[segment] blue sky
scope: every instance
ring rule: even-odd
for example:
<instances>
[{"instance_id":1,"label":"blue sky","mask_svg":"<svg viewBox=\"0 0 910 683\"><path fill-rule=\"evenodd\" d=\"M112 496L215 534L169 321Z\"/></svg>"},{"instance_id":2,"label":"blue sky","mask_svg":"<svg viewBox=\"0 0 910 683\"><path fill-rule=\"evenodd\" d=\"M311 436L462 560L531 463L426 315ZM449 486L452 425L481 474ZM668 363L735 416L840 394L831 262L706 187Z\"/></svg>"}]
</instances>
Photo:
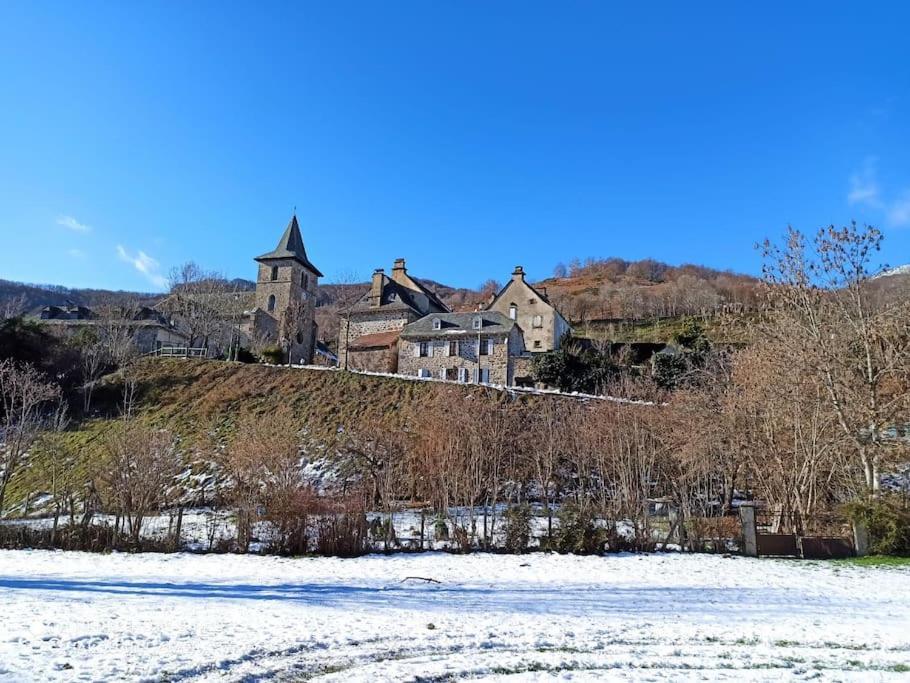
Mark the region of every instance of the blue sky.
<instances>
[{"instance_id":1,"label":"blue sky","mask_svg":"<svg viewBox=\"0 0 910 683\"><path fill-rule=\"evenodd\" d=\"M403 255L414 273L454 285L475 286L488 277L504 279L518 262L536 279L549 275L555 263L577 257L657 258L757 273L760 266L753 244L792 225L805 230L854 219L879 225L886 233L886 263L910 263L910 6L906 3L639 3L437 2L391 3L0 2L0 278L145 291L161 287L170 267L191 259L231 276L253 278L253 256L272 249L296 205L310 257L330 280L346 272L363 277Z\"/></svg>"}]
</instances>

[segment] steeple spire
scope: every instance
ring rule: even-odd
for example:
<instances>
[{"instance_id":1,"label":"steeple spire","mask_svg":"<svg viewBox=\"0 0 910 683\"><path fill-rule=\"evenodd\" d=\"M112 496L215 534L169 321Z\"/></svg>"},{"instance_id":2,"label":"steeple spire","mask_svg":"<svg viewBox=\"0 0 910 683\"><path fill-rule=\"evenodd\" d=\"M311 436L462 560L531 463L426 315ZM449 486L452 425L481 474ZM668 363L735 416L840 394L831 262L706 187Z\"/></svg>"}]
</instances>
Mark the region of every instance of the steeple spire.
<instances>
[{"instance_id":1,"label":"steeple spire","mask_svg":"<svg viewBox=\"0 0 910 683\"><path fill-rule=\"evenodd\" d=\"M310 262L307 256L299 226L296 215L296 206L295 212L275 249L256 258L259 263L275 259L293 258L309 269L318 276L322 278L322 273Z\"/></svg>"}]
</instances>

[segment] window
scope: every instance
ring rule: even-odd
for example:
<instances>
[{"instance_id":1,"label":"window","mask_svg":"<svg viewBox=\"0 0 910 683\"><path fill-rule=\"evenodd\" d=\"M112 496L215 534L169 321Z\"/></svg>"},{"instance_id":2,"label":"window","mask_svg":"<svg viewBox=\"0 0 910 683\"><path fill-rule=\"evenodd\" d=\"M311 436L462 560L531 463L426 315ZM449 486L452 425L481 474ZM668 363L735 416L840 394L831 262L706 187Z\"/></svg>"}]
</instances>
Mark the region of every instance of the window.
<instances>
[{"instance_id":1,"label":"window","mask_svg":"<svg viewBox=\"0 0 910 683\"><path fill-rule=\"evenodd\" d=\"M494 343L492 339L482 339L480 343L479 355L491 355L493 351L493 345Z\"/></svg>"},{"instance_id":2,"label":"window","mask_svg":"<svg viewBox=\"0 0 910 683\"><path fill-rule=\"evenodd\" d=\"M267 308L269 312L274 312L276 304L276 299L275 295L269 295L267 302Z\"/></svg>"},{"instance_id":3,"label":"window","mask_svg":"<svg viewBox=\"0 0 910 683\"><path fill-rule=\"evenodd\" d=\"M469 372L468 368L458 368L458 381L464 383L469 383Z\"/></svg>"},{"instance_id":4,"label":"window","mask_svg":"<svg viewBox=\"0 0 910 683\"><path fill-rule=\"evenodd\" d=\"M539 340L535 340L533 346L535 347L534 348L538 349L542 347L541 341Z\"/></svg>"},{"instance_id":5,"label":"window","mask_svg":"<svg viewBox=\"0 0 910 683\"><path fill-rule=\"evenodd\" d=\"M528 303L532 305L537 303L535 298L530 298L528 301Z\"/></svg>"},{"instance_id":6,"label":"window","mask_svg":"<svg viewBox=\"0 0 910 683\"><path fill-rule=\"evenodd\" d=\"M431 354L431 346L430 342L423 341L425 342L419 342L417 351L419 357L429 357Z\"/></svg>"},{"instance_id":7,"label":"window","mask_svg":"<svg viewBox=\"0 0 910 683\"><path fill-rule=\"evenodd\" d=\"M510 304L509 311L509 318L512 320L517 320L517 306L513 303L514 304Z\"/></svg>"},{"instance_id":8,"label":"window","mask_svg":"<svg viewBox=\"0 0 910 683\"><path fill-rule=\"evenodd\" d=\"M533 315L532 326L535 328L541 328L543 327L543 323L542 316L540 315L535 315L534 317Z\"/></svg>"},{"instance_id":9,"label":"window","mask_svg":"<svg viewBox=\"0 0 910 683\"><path fill-rule=\"evenodd\" d=\"M478 383L485 384L489 383L490 379L490 368L478 368L476 371L476 380Z\"/></svg>"},{"instance_id":10,"label":"window","mask_svg":"<svg viewBox=\"0 0 910 683\"><path fill-rule=\"evenodd\" d=\"M482 318L479 316L477 316L473 318L472 325L473 329L478 330L482 329Z\"/></svg>"},{"instance_id":11,"label":"window","mask_svg":"<svg viewBox=\"0 0 910 683\"><path fill-rule=\"evenodd\" d=\"M278 278L278 268L277 266L273 266L271 267L270 278L272 281L276 281Z\"/></svg>"},{"instance_id":12,"label":"window","mask_svg":"<svg viewBox=\"0 0 910 683\"><path fill-rule=\"evenodd\" d=\"M447 373L448 373L447 369L443 368L442 367L439 371L439 378L443 380L447 379L448 378Z\"/></svg>"},{"instance_id":13,"label":"window","mask_svg":"<svg viewBox=\"0 0 910 683\"><path fill-rule=\"evenodd\" d=\"M308 275L306 272L302 272L301 275L301 287L305 290L307 289L308 285Z\"/></svg>"},{"instance_id":14,"label":"window","mask_svg":"<svg viewBox=\"0 0 910 683\"><path fill-rule=\"evenodd\" d=\"M423 368L422 368L418 370L417 376L421 378L431 378L432 374L430 370Z\"/></svg>"},{"instance_id":15,"label":"window","mask_svg":"<svg viewBox=\"0 0 910 683\"><path fill-rule=\"evenodd\" d=\"M458 356L459 354L458 345L458 341L449 341L446 346L447 350L447 356Z\"/></svg>"},{"instance_id":16,"label":"window","mask_svg":"<svg viewBox=\"0 0 910 683\"><path fill-rule=\"evenodd\" d=\"M437 318L434 318L432 322L433 328L433 330L440 330L441 328L441 320Z\"/></svg>"}]
</instances>

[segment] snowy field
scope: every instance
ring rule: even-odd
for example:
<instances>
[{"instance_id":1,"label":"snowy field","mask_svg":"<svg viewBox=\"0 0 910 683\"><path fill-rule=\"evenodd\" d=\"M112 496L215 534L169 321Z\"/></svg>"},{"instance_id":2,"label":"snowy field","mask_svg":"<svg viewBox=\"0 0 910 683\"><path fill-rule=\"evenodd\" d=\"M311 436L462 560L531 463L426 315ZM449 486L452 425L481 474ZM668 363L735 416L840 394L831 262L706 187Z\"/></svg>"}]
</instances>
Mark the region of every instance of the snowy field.
<instances>
[{"instance_id":1,"label":"snowy field","mask_svg":"<svg viewBox=\"0 0 910 683\"><path fill-rule=\"evenodd\" d=\"M367 557L354 560L211 555L105 555L36 551L1 551L0 556L0 681L146 680L191 681L319 680L323 681L446 680L469 678L524 680L719 680L899 680L910 672L910 571L821 563L684 555L581 557L536 554L521 556L423 554Z\"/></svg>"}]
</instances>

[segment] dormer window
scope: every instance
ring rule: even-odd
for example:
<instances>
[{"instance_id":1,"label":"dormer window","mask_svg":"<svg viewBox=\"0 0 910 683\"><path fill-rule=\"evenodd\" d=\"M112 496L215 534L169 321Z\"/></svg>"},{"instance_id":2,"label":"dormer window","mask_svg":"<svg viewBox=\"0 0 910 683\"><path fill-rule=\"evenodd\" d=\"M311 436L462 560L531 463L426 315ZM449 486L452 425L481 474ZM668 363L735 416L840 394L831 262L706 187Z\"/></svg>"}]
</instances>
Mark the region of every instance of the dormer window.
<instances>
[{"instance_id":1,"label":"dormer window","mask_svg":"<svg viewBox=\"0 0 910 683\"><path fill-rule=\"evenodd\" d=\"M433 328L433 330L440 330L441 328L441 320L438 318L434 318L432 322Z\"/></svg>"},{"instance_id":2,"label":"dormer window","mask_svg":"<svg viewBox=\"0 0 910 683\"><path fill-rule=\"evenodd\" d=\"M479 316L473 318L472 322L472 326L474 330L478 330L482 329L482 318Z\"/></svg>"}]
</instances>

